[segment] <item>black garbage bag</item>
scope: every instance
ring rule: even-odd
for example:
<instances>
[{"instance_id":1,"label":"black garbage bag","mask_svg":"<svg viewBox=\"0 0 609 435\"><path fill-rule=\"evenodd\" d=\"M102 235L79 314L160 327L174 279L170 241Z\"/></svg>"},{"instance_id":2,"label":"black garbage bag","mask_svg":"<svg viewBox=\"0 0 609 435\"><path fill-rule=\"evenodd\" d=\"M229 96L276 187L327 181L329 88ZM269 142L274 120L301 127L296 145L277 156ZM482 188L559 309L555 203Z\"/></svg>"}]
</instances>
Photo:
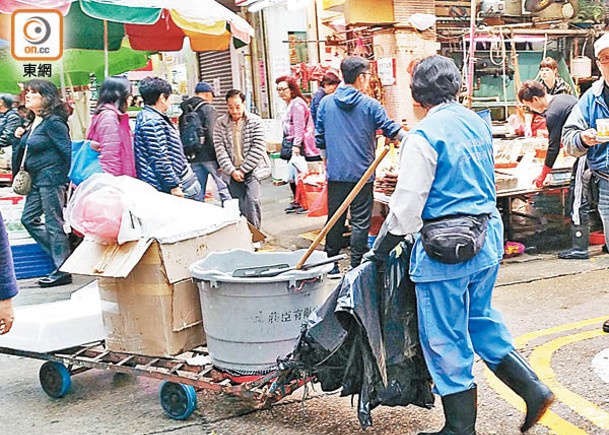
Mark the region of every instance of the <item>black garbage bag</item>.
<instances>
[{"instance_id":1,"label":"black garbage bag","mask_svg":"<svg viewBox=\"0 0 609 435\"><path fill-rule=\"evenodd\" d=\"M433 406L434 397L431 391L431 379L424 361L419 341L415 289L408 275L408 265L413 242L408 240L401 243L391 254L383 270L377 270L376 262L368 262L347 273L325 303L312 313L303 327L300 338L293 352L289 356L277 359L280 370L278 382L288 382L295 379L315 376L323 391L341 390L341 396L358 395L357 415L362 429L372 426L371 411L379 405L396 406L416 405L428 409Z\"/></svg>"}]
</instances>

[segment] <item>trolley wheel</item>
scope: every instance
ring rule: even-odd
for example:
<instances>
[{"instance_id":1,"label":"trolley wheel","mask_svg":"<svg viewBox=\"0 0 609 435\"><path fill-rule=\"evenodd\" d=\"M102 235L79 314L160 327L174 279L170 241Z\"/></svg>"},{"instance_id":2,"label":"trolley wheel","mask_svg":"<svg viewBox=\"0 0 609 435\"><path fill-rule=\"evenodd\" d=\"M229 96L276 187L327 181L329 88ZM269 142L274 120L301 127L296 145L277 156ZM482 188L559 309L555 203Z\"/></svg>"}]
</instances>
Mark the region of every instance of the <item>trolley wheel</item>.
<instances>
[{"instance_id":1,"label":"trolley wheel","mask_svg":"<svg viewBox=\"0 0 609 435\"><path fill-rule=\"evenodd\" d=\"M193 386L176 383L168 381L164 381L161 385L159 399L160 397L160 403L165 413L171 418L177 420L185 420L193 413L197 406L197 398L195 390Z\"/></svg>"},{"instance_id":2,"label":"trolley wheel","mask_svg":"<svg viewBox=\"0 0 609 435\"><path fill-rule=\"evenodd\" d=\"M60 363L52 361L46 361L41 367L39 373L39 379L44 392L49 396L56 399L64 397L68 392L71 386L71 376L67 367Z\"/></svg>"}]
</instances>

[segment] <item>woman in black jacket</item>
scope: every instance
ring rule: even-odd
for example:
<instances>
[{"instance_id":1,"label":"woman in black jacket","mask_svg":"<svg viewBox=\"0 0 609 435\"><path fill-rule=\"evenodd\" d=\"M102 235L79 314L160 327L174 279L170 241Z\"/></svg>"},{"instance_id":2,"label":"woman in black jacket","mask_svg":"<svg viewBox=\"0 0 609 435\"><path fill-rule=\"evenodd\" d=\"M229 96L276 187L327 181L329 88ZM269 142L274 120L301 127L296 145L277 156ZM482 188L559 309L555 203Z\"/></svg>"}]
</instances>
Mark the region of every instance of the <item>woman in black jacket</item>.
<instances>
[{"instance_id":1,"label":"woman in black jacket","mask_svg":"<svg viewBox=\"0 0 609 435\"><path fill-rule=\"evenodd\" d=\"M72 279L71 274L59 272L59 268L69 255L69 245L68 238L63 228L64 222L62 213L65 201L65 192L71 160L71 145L67 120L68 114L66 105L61 101L58 90L53 83L43 80L32 80L26 84L25 106L35 114L35 119L22 135L13 165L14 169L18 168L25 153L25 168L32 178L32 190L27 196L21 220L22 223L32 237L52 258L56 269L48 276L37 281L41 287L48 287L70 283ZM44 222L40 219L44 214Z\"/></svg>"}]
</instances>

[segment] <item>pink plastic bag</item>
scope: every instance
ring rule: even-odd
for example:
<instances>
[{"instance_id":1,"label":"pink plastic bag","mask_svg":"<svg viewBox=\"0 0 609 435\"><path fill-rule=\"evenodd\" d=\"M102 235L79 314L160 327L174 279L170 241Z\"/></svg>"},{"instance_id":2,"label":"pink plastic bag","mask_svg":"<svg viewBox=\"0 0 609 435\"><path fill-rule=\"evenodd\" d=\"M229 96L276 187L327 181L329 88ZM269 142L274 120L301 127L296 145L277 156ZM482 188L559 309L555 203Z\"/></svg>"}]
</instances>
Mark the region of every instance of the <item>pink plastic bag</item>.
<instances>
[{"instance_id":1,"label":"pink plastic bag","mask_svg":"<svg viewBox=\"0 0 609 435\"><path fill-rule=\"evenodd\" d=\"M70 223L78 232L91 237L101 242L116 243L118 238L122 220L123 208L121 194L116 189L106 186L99 189L88 192L86 195L81 197L76 207L73 208Z\"/></svg>"}]
</instances>

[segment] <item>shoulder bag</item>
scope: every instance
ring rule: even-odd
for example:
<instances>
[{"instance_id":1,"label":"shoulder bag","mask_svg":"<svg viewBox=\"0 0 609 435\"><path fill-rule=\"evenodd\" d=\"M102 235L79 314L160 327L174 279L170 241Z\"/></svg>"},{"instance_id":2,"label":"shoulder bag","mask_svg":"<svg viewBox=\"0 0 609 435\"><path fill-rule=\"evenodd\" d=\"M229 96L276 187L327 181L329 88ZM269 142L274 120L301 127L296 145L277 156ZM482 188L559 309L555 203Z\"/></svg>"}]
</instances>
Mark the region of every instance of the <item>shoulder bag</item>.
<instances>
[{"instance_id":1,"label":"shoulder bag","mask_svg":"<svg viewBox=\"0 0 609 435\"><path fill-rule=\"evenodd\" d=\"M31 192L32 186L32 179L30 174L26 171L24 167L27 153L27 145L26 145L19 170L15 176L12 183L12 188L15 194L26 196Z\"/></svg>"}]
</instances>

